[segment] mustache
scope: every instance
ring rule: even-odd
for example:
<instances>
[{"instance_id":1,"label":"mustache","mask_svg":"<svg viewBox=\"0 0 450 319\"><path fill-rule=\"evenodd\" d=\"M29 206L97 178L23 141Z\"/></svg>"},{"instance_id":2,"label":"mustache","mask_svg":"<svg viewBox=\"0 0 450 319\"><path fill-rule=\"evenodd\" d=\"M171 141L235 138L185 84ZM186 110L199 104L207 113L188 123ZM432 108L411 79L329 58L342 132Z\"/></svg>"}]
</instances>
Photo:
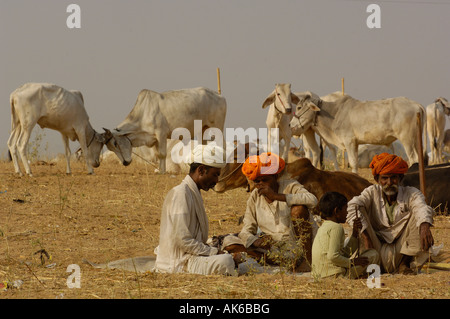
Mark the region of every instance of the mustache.
<instances>
[{"instance_id":1,"label":"mustache","mask_svg":"<svg viewBox=\"0 0 450 319\"><path fill-rule=\"evenodd\" d=\"M390 195L394 194L398 192L398 186L394 184L395 185L384 185L382 188L382 189L385 194Z\"/></svg>"}]
</instances>

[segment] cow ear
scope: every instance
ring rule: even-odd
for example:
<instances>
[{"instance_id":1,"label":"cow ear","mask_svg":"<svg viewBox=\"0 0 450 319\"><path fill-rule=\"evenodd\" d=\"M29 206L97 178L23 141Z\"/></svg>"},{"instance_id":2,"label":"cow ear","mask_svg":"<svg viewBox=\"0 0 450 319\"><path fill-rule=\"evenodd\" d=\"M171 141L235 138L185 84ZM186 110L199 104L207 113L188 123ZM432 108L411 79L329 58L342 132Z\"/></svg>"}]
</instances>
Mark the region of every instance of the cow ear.
<instances>
[{"instance_id":1,"label":"cow ear","mask_svg":"<svg viewBox=\"0 0 450 319\"><path fill-rule=\"evenodd\" d=\"M96 141L101 143L104 144L105 144L106 139L104 134L96 134L95 137Z\"/></svg>"},{"instance_id":2,"label":"cow ear","mask_svg":"<svg viewBox=\"0 0 450 319\"><path fill-rule=\"evenodd\" d=\"M275 95L275 89L265 100L263 103L262 107L263 109L267 107L269 105L274 103Z\"/></svg>"},{"instance_id":3,"label":"cow ear","mask_svg":"<svg viewBox=\"0 0 450 319\"><path fill-rule=\"evenodd\" d=\"M105 140L107 140L111 138L112 138L113 135L112 134L110 130L105 128L103 128L105 132L104 134L103 132L103 134L105 138Z\"/></svg>"},{"instance_id":4,"label":"cow ear","mask_svg":"<svg viewBox=\"0 0 450 319\"><path fill-rule=\"evenodd\" d=\"M300 102L300 98L296 95L292 93L291 94L291 100L294 105L296 105Z\"/></svg>"},{"instance_id":5,"label":"cow ear","mask_svg":"<svg viewBox=\"0 0 450 319\"><path fill-rule=\"evenodd\" d=\"M315 103L311 102L309 104L308 102L308 107L309 105L310 109L316 112L319 112L320 110L320 109Z\"/></svg>"}]
</instances>

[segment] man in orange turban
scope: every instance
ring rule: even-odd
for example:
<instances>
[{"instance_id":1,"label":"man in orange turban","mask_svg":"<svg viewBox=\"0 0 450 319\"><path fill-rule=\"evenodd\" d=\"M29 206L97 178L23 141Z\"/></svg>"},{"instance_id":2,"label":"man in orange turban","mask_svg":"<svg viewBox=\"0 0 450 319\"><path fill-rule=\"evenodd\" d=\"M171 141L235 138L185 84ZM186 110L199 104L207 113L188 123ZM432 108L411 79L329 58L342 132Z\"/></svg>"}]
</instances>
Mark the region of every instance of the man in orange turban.
<instances>
[{"instance_id":1,"label":"man in orange turban","mask_svg":"<svg viewBox=\"0 0 450 319\"><path fill-rule=\"evenodd\" d=\"M372 169L372 173L374 176L392 174L400 174L402 175L406 173L408 169L408 165L406 161L405 161L400 157L392 154L386 153L382 153L374 156L371 162L369 167Z\"/></svg>"},{"instance_id":2,"label":"man in orange turban","mask_svg":"<svg viewBox=\"0 0 450 319\"><path fill-rule=\"evenodd\" d=\"M363 226L361 234L366 249L375 248L380 255L382 269L387 272L393 272L412 273L426 261L429 255L428 251L434 242L430 229L433 222L433 209L427 205L423 194L416 188L401 185L401 181L408 168L408 164L401 157L391 154L383 153L374 156L370 166L372 173L377 184L367 187L360 195L353 198L348 204L347 222L351 225L356 218L360 216Z\"/></svg>"},{"instance_id":3,"label":"man in orange turban","mask_svg":"<svg viewBox=\"0 0 450 319\"><path fill-rule=\"evenodd\" d=\"M245 251L254 257L256 252L260 252L258 256L264 256L266 262L287 266L291 271L293 267L302 266L297 269L307 270L307 264L311 262L311 250L313 234L312 229L313 219L308 209L314 208L317 204L317 198L303 187L297 180L285 178L281 173L285 167L285 161L277 155L269 152L247 158L241 170L247 178L254 182L255 186L247 202L247 206L243 221L243 227L238 236L241 251ZM234 250L237 246L238 241L234 241ZM300 245L299 237L304 241Z\"/></svg>"},{"instance_id":4,"label":"man in orange turban","mask_svg":"<svg viewBox=\"0 0 450 319\"><path fill-rule=\"evenodd\" d=\"M250 180L254 181L258 177L264 175L268 175L279 174L284 169L285 165L285 161L274 153L268 152L269 153L264 153L258 156L258 155L249 156L244 163L242 167L242 171L246 177Z\"/></svg>"}]
</instances>

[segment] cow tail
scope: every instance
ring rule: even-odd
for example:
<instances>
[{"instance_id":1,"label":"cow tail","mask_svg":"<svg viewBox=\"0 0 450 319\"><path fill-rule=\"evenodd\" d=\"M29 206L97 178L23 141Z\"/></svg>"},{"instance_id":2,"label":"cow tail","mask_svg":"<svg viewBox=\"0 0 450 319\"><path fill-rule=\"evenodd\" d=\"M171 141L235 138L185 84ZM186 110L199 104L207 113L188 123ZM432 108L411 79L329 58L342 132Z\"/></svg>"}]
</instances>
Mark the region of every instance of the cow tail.
<instances>
[{"instance_id":1,"label":"cow tail","mask_svg":"<svg viewBox=\"0 0 450 319\"><path fill-rule=\"evenodd\" d=\"M435 121L433 121L433 137L434 135L433 141L433 145L436 150L437 148L437 140L438 130L436 122L436 120L438 117L438 106L437 102L435 102L435 106L434 111L435 115L434 116ZM430 142L431 144L431 141Z\"/></svg>"},{"instance_id":2,"label":"cow tail","mask_svg":"<svg viewBox=\"0 0 450 319\"><path fill-rule=\"evenodd\" d=\"M14 102L14 97L12 94L10 98L11 114L11 132L14 131L14 130L18 123L18 120L17 115L15 111Z\"/></svg>"}]
</instances>

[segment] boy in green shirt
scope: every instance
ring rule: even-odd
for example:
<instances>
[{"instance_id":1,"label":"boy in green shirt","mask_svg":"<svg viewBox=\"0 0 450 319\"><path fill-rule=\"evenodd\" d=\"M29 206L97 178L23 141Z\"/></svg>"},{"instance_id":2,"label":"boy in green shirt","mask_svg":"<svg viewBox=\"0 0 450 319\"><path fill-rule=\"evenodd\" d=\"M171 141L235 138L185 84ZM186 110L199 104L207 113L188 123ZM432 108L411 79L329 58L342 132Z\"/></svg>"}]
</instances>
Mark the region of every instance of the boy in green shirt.
<instances>
[{"instance_id":1,"label":"boy in green shirt","mask_svg":"<svg viewBox=\"0 0 450 319\"><path fill-rule=\"evenodd\" d=\"M358 234L362 226L360 219L358 218L354 221L352 234L346 244L344 228L340 223L345 223L347 214L347 200L345 196L337 192L328 192L323 195L319 202L318 206L321 216L325 220L317 233L312 246L312 276L316 278L322 278L332 276L343 276L351 278L357 278L364 274L366 269L369 264L378 263L379 256L376 250L372 249L367 250L354 259L349 258L357 251L359 245Z\"/></svg>"}]
</instances>

